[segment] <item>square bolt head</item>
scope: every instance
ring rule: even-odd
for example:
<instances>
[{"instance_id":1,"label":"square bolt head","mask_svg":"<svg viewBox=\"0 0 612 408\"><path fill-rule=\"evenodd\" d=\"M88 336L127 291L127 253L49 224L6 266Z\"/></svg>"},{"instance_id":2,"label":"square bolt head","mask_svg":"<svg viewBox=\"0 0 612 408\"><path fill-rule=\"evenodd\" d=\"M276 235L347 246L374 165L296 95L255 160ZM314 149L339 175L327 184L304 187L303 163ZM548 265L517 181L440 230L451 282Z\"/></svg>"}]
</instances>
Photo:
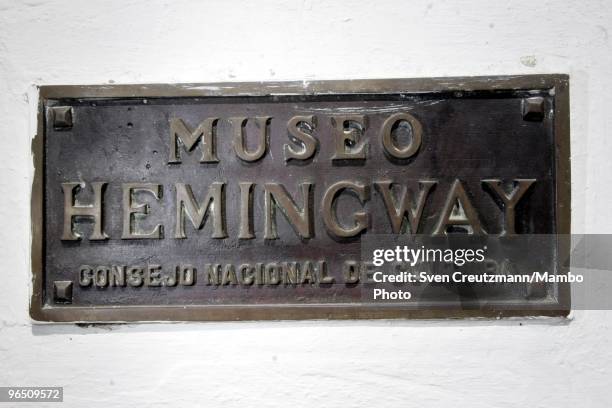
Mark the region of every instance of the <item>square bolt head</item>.
<instances>
[{"instance_id":1,"label":"square bolt head","mask_svg":"<svg viewBox=\"0 0 612 408\"><path fill-rule=\"evenodd\" d=\"M66 106L57 106L51 108L53 124L54 130L68 130L72 128L73 124L73 111L72 107Z\"/></svg>"},{"instance_id":2,"label":"square bolt head","mask_svg":"<svg viewBox=\"0 0 612 408\"><path fill-rule=\"evenodd\" d=\"M64 304L72 303L72 295L73 281L54 281L54 301L57 303L66 303Z\"/></svg>"},{"instance_id":3,"label":"square bolt head","mask_svg":"<svg viewBox=\"0 0 612 408\"><path fill-rule=\"evenodd\" d=\"M544 108L544 97L530 97L522 100L522 113L524 121L542 121L545 115Z\"/></svg>"}]
</instances>

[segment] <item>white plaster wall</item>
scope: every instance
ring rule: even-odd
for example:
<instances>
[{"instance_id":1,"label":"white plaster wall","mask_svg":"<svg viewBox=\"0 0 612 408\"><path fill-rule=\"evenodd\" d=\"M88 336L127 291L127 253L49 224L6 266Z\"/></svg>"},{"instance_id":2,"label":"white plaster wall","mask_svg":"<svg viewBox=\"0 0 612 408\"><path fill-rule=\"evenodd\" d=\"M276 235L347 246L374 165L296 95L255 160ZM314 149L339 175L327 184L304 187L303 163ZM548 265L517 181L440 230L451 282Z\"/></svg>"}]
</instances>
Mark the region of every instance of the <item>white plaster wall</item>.
<instances>
[{"instance_id":1,"label":"white plaster wall","mask_svg":"<svg viewBox=\"0 0 612 408\"><path fill-rule=\"evenodd\" d=\"M612 396L611 312L575 312L570 319L486 321L344 321L188 324L151 324L85 328L67 325L33 326L28 317L29 278L29 196L32 173L30 143L35 127L36 85L365 78L480 75L532 73L570 73L574 232L612 232L609 205L612 199L611 128L612 88L612 3L603 1L386 1L149 1L145 0L79 1L2 0L0 10L0 385L64 385L66 406L81 407L181 406L384 407L608 407Z\"/></svg>"}]
</instances>

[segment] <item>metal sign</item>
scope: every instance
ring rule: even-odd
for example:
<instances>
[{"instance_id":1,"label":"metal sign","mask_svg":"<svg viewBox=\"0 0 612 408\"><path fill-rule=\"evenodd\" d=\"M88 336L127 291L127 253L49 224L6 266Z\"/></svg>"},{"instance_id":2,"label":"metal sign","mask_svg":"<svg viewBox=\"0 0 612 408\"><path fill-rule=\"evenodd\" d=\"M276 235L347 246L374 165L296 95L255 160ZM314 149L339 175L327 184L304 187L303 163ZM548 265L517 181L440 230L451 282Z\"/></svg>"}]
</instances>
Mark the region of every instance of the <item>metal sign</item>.
<instances>
[{"instance_id":1,"label":"metal sign","mask_svg":"<svg viewBox=\"0 0 612 408\"><path fill-rule=\"evenodd\" d=\"M435 297L425 306L367 301L362 295L366 260L361 256L362 240L379 235L443 237L452 234L487 236L569 233L569 138L568 77L561 75L507 77L164 85L50 86L40 87L39 126L33 145L35 172L32 194L32 265L33 271L32 318L44 321L129 321L418 317L488 315L503 312L503 305L485 310L463 310ZM533 304L504 314L560 314L559 310L534 312ZM510 292L508 299L523 301Z\"/></svg>"}]
</instances>

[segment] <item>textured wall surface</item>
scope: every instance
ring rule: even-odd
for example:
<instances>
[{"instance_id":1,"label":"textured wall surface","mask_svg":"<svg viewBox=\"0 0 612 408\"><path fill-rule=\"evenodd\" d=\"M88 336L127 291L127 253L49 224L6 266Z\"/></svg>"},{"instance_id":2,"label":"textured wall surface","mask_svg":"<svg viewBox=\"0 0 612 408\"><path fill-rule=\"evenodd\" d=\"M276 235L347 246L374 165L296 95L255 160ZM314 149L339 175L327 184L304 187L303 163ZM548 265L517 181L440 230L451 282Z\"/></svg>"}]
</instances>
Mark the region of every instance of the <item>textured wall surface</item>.
<instances>
[{"instance_id":1,"label":"textured wall surface","mask_svg":"<svg viewBox=\"0 0 612 408\"><path fill-rule=\"evenodd\" d=\"M85 328L68 325L34 325L28 317L29 283L29 198L32 173L30 142L35 130L36 85L365 78L550 73L570 73L574 232L606 233L612 231L609 204L612 199L611 129L612 5L603 1L400 1L354 2L294 1L174 1L124 0L91 2L87 1L0 1L0 247L0 385L65 386L65 406L117 407L146 406L205 406L344 407L348 406L607 407L611 398L612 354L612 312L574 312L569 319L543 319L460 321L295 322L121 325Z\"/></svg>"}]
</instances>

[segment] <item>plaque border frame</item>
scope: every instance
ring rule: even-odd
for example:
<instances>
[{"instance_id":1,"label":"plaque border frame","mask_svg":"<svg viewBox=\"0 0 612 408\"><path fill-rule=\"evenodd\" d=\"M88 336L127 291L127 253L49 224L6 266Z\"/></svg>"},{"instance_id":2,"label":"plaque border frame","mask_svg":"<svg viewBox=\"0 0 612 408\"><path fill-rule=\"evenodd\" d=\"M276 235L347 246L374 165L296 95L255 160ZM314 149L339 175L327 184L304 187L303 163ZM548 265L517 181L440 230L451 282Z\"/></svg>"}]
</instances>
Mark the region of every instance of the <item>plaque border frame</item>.
<instances>
[{"instance_id":1,"label":"plaque border frame","mask_svg":"<svg viewBox=\"0 0 612 408\"><path fill-rule=\"evenodd\" d=\"M48 99L71 98L137 98L313 95L328 94L381 94L477 91L513 91L548 90L554 97L554 137L556 188L556 233L562 235L571 234L571 188L569 76L565 74L543 74L539 75L523 75L394 79L329 80L276 82L235 82L213 83L110 85L45 85L39 87L37 122L37 133L32 141L32 157L34 168L31 192L31 274L30 318L35 322L108 323L135 322L270 320L344 319L415 319L530 316L567 316L570 311L570 284L559 284L558 297L543 309L541 304L519 309L459 309L455 307L440 307L416 310L394 303L365 304L361 303L315 304L217 305L171 305L105 306L57 306L44 304L44 168L45 104ZM558 257L569 256L570 244L562 240L558 248ZM567 272L568 266L558 265L562 273Z\"/></svg>"}]
</instances>

